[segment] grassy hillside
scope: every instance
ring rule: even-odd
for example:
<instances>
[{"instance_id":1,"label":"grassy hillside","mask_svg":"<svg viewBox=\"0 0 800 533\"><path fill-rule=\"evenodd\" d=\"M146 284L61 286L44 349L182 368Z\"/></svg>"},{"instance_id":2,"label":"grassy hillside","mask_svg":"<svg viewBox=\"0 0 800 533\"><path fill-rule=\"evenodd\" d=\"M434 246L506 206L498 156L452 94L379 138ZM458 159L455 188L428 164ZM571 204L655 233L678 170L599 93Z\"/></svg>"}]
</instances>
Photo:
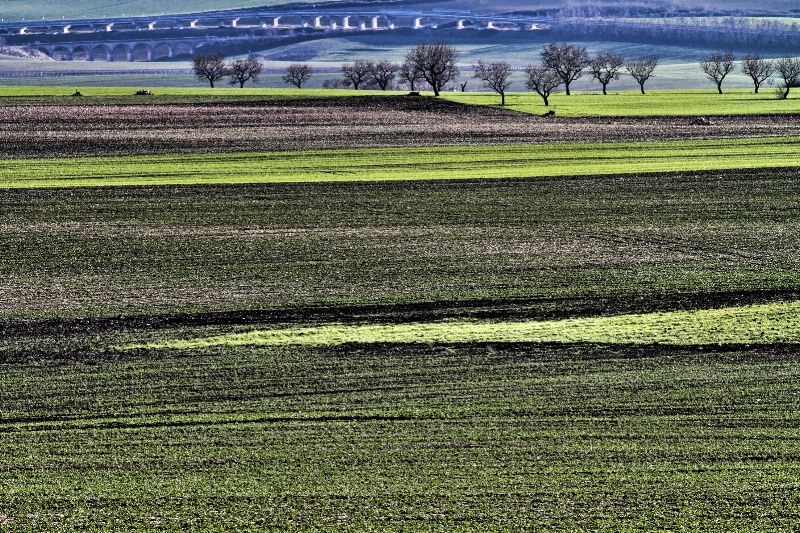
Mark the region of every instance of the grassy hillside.
<instances>
[{"instance_id":1,"label":"grassy hillside","mask_svg":"<svg viewBox=\"0 0 800 533\"><path fill-rule=\"evenodd\" d=\"M283 0L174 0L167 2L156 0L88 0L81 2L53 2L46 0L7 0L2 3L2 17L4 21L33 20L45 19L50 20L129 16L158 15L199 12L205 11L277 5L287 3ZM316 3L322 3L328 0L317 0Z\"/></svg>"}]
</instances>

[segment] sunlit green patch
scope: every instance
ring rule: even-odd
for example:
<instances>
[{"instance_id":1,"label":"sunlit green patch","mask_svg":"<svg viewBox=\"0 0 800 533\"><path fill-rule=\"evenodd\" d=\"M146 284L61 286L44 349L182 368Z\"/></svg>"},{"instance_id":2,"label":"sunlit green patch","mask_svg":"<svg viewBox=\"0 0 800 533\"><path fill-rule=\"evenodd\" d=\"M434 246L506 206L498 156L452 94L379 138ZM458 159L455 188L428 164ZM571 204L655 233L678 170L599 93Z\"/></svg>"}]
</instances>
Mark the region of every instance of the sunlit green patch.
<instances>
[{"instance_id":1,"label":"sunlit green patch","mask_svg":"<svg viewBox=\"0 0 800 533\"><path fill-rule=\"evenodd\" d=\"M506 146L397 148L222 154L159 155L153 156L20 160L0 161L0 188L23 187L107 186L173 184L310 182L354 181L423 180L600 175L629 173L788 167L800 165L800 138L761 138L660 142Z\"/></svg>"},{"instance_id":2,"label":"sunlit green patch","mask_svg":"<svg viewBox=\"0 0 800 533\"><path fill-rule=\"evenodd\" d=\"M573 92L569 97L562 91L551 95L548 107L544 106L543 100L534 93L514 92L506 95L506 108L526 113L541 114L551 110L561 117L602 116L610 117L625 116L668 116L782 114L798 112L797 94L791 92L788 100L777 99L774 91L765 89L756 95L752 89L727 89L720 95L711 83L707 89L653 90L643 94L638 91L613 91L605 96L598 90ZM500 99L496 94L471 92L465 93L443 93L448 100L475 105L497 105Z\"/></svg>"},{"instance_id":3,"label":"sunlit green patch","mask_svg":"<svg viewBox=\"0 0 800 533\"><path fill-rule=\"evenodd\" d=\"M334 324L325 326L268 330L150 344L128 345L123 348L192 349L223 345L303 345L320 346L350 343L450 343L503 342L645 344L689 345L730 344L793 343L800 341L800 301L692 311L680 311L543 321L491 322L454 322L416 323L396 325L346 325Z\"/></svg>"},{"instance_id":4,"label":"sunlit green patch","mask_svg":"<svg viewBox=\"0 0 800 533\"><path fill-rule=\"evenodd\" d=\"M198 84L192 87L166 87L163 80L170 80L174 83L197 82L187 75L159 75L157 84L152 75L125 73L104 76L100 83L119 78L119 86L97 86L98 78L87 73L106 69L112 64L115 71L138 70L141 66L136 63L90 63L80 68L88 74L72 77L69 85L16 86L11 84L25 78L9 78L6 85L0 88L0 99L4 105L102 105L110 103L125 104L167 104L251 101L261 100L406 95L407 91L370 91L364 90L279 87L248 87L243 89L226 86L212 88ZM606 96L599 91L599 85L576 89L569 97L563 91L552 94L547 107L535 92L512 91L506 94L506 109L540 115L553 110L560 117L620 117L751 115L797 114L800 109L800 92L791 91L787 100L778 99L774 91L766 88L756 95L746 79L747 88L726 88L723 94L718 94L714 85L700 76L709 87L701 89L658 89L656 84L645 95L636 90L613 90ZM494 92L443 92L441 99L477 106L498 106L500 99ZM13 71L31 70L31 62L0 60L0 70ZM696 83L681 81L688 74L680 68L699 69L696 64L689 66L679 65L670 73L678 79L671 84ZM47 65L47 71L63 71L66 75L73 67L71 62L52 62ZM146 99L134 94L142 87L152 89L154 94ZM523 86L521 74L517 73L514 89ZM172 64L161 62L151 68L173 68ZM83 94L83 99L71 96L77 89ZM433 96L432 92L423 91L423 96ZM283 84L274 74L276 83Z\"/></svg>"}]
</instances>

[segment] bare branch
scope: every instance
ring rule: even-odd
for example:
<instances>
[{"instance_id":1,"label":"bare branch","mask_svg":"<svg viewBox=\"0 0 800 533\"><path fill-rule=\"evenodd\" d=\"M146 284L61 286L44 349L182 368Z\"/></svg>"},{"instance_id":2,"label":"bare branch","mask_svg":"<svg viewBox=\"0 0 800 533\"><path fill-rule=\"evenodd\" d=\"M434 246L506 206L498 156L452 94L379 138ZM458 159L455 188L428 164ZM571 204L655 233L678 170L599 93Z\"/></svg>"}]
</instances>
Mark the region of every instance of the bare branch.
<instances>
[{"instance_id":1,"label":"bare branch","mask_svg":"<svg viewBox=\"0 0 800 533\"><path fill-rule=\"evenodd\" d=\"M512 72L511 65L506 62L494 63L487 65L481 59L474 67L474 77L482 80L485 86L491 89L501 95L501 105L505 106L505 91L513 82L509 79Z\"/></svg>"},{"instance_id":2,"label":"bare branch","mask_svg":"<svg viewBox=\"0 0 800 533\"><path fill-rule=\"evenodd\" d=\"M722 94L722 83L726 76L734 70L734 56L732 52L728 51L726 52L715 52L704 58L700 62L701 68L710 80L715 82L717 86L719 94Z\"/></svg>"},{"instance_id":3,"label":"bare branch","mask_svg":"<svg viewBox=\"0 0 800 533\"><path fill-rule=\"evenodd\" d=\"M226 64L223 60L223 56L219 52L211 55L206 55L200 54L196 55L192 58L194 74L199 80L209 82L213 89L215 82L219 81L228 75Z\"/></svg>"},{"instance_id":4,"label":"bare branch","mask_svg":"<svg viewBox=\"0 0 800 533\"><path fill-rule=\"evenodd\" d=\"M605 52L597 56L591 60L589 67L592 77L600 82L602 86L603 94L607 95L607 85L613 80L619 80L619 72L624 63L624 58L620 55L609 52Z\"/></svg>"},{"instance_id":5,"label":"bare branch","mask_svg":"<svg viewBox=\"0 0 800 533\"><path fill-rule=\"evenodd\" d=\"M756 95L759 91L760 85L770 77L776 69L772 61L763 58L757 54L747 54L742 61L742 72L752 78L754 85Z\"/></svg>"},{"instance_id":6,"label":"bare branch","mask_svg":"<svg viewBox=\"0 0 800 533\"><path fill-rule=\"evenodd\" d=\"M800 81L800 58L785 56L777 60L775 64L776 71L779 73L783 80L783 88L782 100L787 98L791 87L797 87Z\"/></svg>"},{"instance_id":7,"label":"bare branch","mask_svg":"<svg viewBox=\"0 0 800 533\"><path fill-rule=\"evenodd\" d=\"M525 69L526 79L526 86L530 89L535 91L543 98L545 106L549 106L549 97L552 93L562 82L561 76L555 71L544 66L534 66L530 65Z\"/></svg>"},{"instance_id":8,"label":"bare branch","mask_svg":"<svg viewBox=\"0 0 800 533\"><path fill-rule=\"evenodd\" d=\"M411 91L416 91L417 82L423 81L424 77L421 71L413 64L406 60L402 65L398 73L398 76L401 80L409 83Z\"/></svg>"},{"instance_id":9,"label":"bare branch","mask_svg":"<svg viewBox=\"0 0 800 533\"><path fill-rule=\"evenodd\" d=\"M362 59L358 59L351 64L342 65L341 69L344 79L344 85L351 86L356 90L358 90L360 85L370 79L374 68L374 62Z\"/></svg>"},{"instance_id":10,"label":"bare branch","mask_svg":"<svg viewBox=\"0 0 800 533\"><path fill-rule=\"evenodd\" d=\"M434 91L435 96L439 96L440 92L446 83L460 76L456 63L459 54L454 47L443 43L433 43L431 44L419 44L407 52L406 62L419 72Z\"/></svg>"},{"instance_id":11,"label":"bare branch","mask_svg":"<svg viewBox=\"0 0 800 533\"><path fill-rule=\"evenodd\" d=\"M570 96L570 83L578 79L583 76L585 68L589 66L590 60L586 47L579 47L569 44L550 43L541 52L542 63L544 67L548 68L556 72L565 86L565 93Z\"/></svg>"},{"instance_id":12,"label":"bare branch","mask_svg":"<svg viewBox=\"0 0 800 533\"><path fill-rule=\"evenodd\" d=\"M625 63L625 68L637 81L640 85L641 93L645 94L644 86L645 82L651 78L655 69L658 65L659 59L655 54L644 58L630 60Z\"/></svg>"},{"instance_id":13,"label":"bare branch","mask_svg":"<svg viewBox=\"0 0 800 533\"><path fill-rule=\"evenodd\" d=\"M382 90L386 90L389 85L396 76L401 67L397 64L387 60L383 60L374 64L372 72L370 74L372 79Z\"/></svg>"},{"instance_id":14,"label":"bare branch","mask_svg":"<svg viewBox=\"0 0 800 533\"><path fill-rule=\"evenodd\" d=\"M233 62L228 69L228 74L231 78L229 82L232 86L238 84L242 89L247 81L251 81L256 84L263 69L263 63L257 59L240 59Z\"/></svg>"},{"instance_id":15,"label":"bare branch","mask_svg":"<svg viewBox=\"0 0 800 533\"><path fill-rule=\"evenodd\" d=\"M312 68L305 64L292 64L287 67L286 74L283 76L283 80L287 83L294 85L299 89L311 76L313 72Z\"/></svg>"}]
</instances>

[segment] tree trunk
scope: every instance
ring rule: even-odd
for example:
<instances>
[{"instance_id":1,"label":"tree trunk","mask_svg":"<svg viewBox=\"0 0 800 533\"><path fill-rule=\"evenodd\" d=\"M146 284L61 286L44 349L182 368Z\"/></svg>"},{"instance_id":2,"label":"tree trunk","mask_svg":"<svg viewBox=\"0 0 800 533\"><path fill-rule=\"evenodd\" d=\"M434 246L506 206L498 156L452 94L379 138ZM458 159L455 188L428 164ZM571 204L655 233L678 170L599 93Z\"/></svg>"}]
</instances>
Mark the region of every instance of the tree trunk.
<instances>
[{"instance_id":1,"label":"tree trunk","mask_svg":"<svg viewBox=\"0 0 800 533\"><path fill-rule=\"evenodd\" d=\"M644 85L644 83L640 83L641 94L645 94Z\"/></svg>"},{"instance_id":2,"label":"tree trunk","mask_svg":"<svg viewBox=\"0 0 800 533\"><path fill-rule=\"evenodd\" d=\"M544 101L544 105L547 107L549 107L548 97L545 95L541 95Z\"/></svg>"},{"instance_id":3,"label":"tree trunk","mask_svg":"<svg viewBox=\"0 0 800 533\"><path fill-rule=\"evenodd\" d=\"M210 85L212 89L214 88L214 84L213 80L208 80L210 81Z\"/></svg>"},{"instance_id":4,"label":"tree trunk","mask_svg":"<svg viewBox=\"0 0 800 533\"><path fill-rule=\"evenodd\" d=\"M505 106L505 96L504 92L501 92L501 106Z\"/></svg>"},{"instance_id":5,"label":"tree trunk","mask_svg":"<svg viewBox=\"0 0 800 533\"><path fill-rule=\"evenodd\" d=\"M719 82L717 83L718 89L719 94L723 94L722 87L721 89L722 82Z\"/></svg>"},{"instance_id":6,"label":"tree trunk","mask_svg":"<svg viewBox=\"0 0 800 533\"><path fill-rule=\"evenodd\" d=\"M607 83L602 83L603 91L603 95L607 95Z\"/></svg>"},{"instance_id":7,"label":"tree trunk","mask_svg":"<svg viewBox=\"0 0 800 533\"><path fill-rule=\"evenodd\" d=\"M565 91L567 96L571 95L570 94L570 92L569 83L565 83Z\"/></svg>"}]
</instances>

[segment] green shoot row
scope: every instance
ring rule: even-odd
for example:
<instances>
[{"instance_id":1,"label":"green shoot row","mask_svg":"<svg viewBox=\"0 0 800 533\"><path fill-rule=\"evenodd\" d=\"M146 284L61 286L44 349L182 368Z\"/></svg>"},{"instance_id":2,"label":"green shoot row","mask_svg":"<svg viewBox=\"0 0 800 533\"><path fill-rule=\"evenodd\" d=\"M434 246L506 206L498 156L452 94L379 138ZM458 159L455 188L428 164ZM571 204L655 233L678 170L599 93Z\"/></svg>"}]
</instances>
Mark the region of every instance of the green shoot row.
<instances>
[{"instance_id":1,"label":"green shoot row","mask_svg":"<svg viewBox=\"0 0 800 533\"><path fill-rule=\"evenodd\" d=\"M210 154L61 159L15 160L0 161L0 188L235 183L318 182L492 178L510 178L623 174L630 173L790 167L800 166L800 138L764 138L760 139L729 139L669 142L459 147L398 148L256 153Z\"/></svg>"},{"instance_id":2,"label":"green shoot row","mask_svg":"<svg viewBox=\"0 0 800 533\"><path fill-rule=\"evenodd\" d=\"M499 342L554 343L646 344L682 345L800 343L800 301L703 310L666 312L544 321L475 322L461 321L391 325L331 325L312 327L263 330L201 338L140 345L130 345L123 348L176 349L196 349L222 345L235 346L260 345L278 346L295 345L330 346L351 343L472 343Z\"/></svg>"}]
</instances>

